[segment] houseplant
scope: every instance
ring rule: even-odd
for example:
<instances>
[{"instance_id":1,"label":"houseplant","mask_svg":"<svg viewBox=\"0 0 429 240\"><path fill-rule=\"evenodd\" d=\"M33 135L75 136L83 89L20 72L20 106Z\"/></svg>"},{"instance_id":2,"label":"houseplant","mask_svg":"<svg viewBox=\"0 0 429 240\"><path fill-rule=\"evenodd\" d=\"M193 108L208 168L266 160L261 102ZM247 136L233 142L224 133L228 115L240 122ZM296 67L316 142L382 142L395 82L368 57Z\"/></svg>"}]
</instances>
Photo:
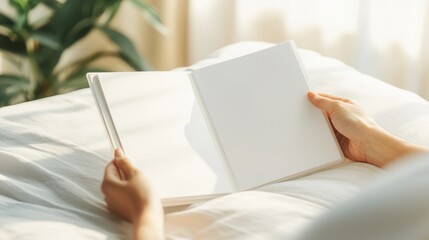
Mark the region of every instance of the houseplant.
<instances>
[{"instance_id":1,"label":"houseplant","mask_svg":"<svg viewBox=\"0 0 429 240\"><path fill-rule=\"evenodd\" d=\"M125 36L110 26L113 18L124 1L120 0L9 0L9 5L16 11L13 15L0 11L0 50L3 56L20 70L18 74L0 74L0 106L36 99L82 88L88 86L84 74L89 71L106 70L106 69L93 69L90 64L103 57L114 57L123 61L135 70L145 70L142 59L132 42ZM117 47L118 51L99 51L71 63L67 66L59 68L58 64L64 52L92 31L99 31ZM156 26L162 24L158 14L153 7L141 0L127 0L141 9L151 24ZM41 7L46 10L44 15L36 21L31 21L31 12Z\"/></svg>"}]
</instances>

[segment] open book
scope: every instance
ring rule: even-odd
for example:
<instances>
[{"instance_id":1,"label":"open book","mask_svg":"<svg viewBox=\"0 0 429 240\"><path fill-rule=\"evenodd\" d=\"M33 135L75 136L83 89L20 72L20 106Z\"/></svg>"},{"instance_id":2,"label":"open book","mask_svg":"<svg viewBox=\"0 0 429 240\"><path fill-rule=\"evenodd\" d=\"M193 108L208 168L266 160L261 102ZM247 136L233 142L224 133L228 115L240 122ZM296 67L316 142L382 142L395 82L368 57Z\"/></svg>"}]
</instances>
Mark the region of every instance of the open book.
<instances>
[{"instance_id":1,"label":"open book","mask_svg":"<svg viewBox=\"0 0 429 240\"><path fill-rule=\"evenodd\" d=\"M299 55L292 41L256 52L200 68L187 71L149 72L89 73L88 78L95 100L113 148L122 147L126 155L151 179L162 199L164 206L181 205L234 192L252 189L275 182L298 177L340 163L344 159L332 130L324 115L307 100L306 95L309 89Z\"/></svg>"}]
</instances>

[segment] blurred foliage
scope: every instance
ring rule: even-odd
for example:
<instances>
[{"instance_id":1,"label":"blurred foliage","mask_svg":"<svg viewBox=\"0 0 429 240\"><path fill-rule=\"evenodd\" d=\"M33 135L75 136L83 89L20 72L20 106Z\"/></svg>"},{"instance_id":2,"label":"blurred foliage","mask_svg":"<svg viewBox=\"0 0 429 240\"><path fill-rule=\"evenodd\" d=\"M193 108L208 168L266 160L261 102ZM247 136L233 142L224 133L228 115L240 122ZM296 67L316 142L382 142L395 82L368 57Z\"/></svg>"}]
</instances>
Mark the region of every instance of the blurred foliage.
<instances>
[{"instance_id":1,"label":"blurred foliage","mask_svg":"<svg viewBox=\"0 0 429 240\"><path fill-rule=\"evenodd\" d=\"M145 70L144 62L133 43L121 33L109 26L111 22L124 0L7 0L15 13L9 15L0 8L0 50L5 59L19 69L20 74L0 74L0 106L4 106L9 104L36 99L87 87L85 74L90 71L108 71L105 69L93 68L91 63L105 57L114 57L121 60L136 70ZM99 51L60 68L57 66L64 52L92 31L99 31L116 46L117 51ZM151 6L141 0L128 0L145 14L147 21L156 28L163 26L157 11ZM36 20L30 22L30 14L37 8L44 8L44 14Z\"/></svg>"}]
</instances>

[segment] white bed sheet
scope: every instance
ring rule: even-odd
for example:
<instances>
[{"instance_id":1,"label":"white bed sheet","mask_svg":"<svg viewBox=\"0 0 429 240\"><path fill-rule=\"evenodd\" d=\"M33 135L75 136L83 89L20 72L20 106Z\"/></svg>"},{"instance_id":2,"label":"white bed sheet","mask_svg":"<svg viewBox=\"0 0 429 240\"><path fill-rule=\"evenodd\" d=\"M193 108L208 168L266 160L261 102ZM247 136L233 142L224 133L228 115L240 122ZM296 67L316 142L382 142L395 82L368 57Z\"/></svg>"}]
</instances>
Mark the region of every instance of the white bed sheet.
<instances>
[{"instance_id":1,"label":"white bed sheet","mask_svg":"<svg viewBox=\"0 0 429 240\"><path fill-rule=\"evenodd\" d=\"M124 239L130 237L130 225L111 215L105 209L100 187L104 168L111 157L110 149L89 89L84 90L0 109L0 239ZM362 163L352 163L338 168L322 172L297 180L280 183L255 191L234 194L166 214L166 234L169 239L291 239L314 218L343 200L353 196L375 178L384 173L381 169ZM362 74L338 61L307 50L299 50L308 71L310 86L315 90L339 95L356 100L387 130L408 140L429 146L429 103L410 92L404 91ZM267 47L268 43L244 42L224 48L198 64L205 64Z\"/></svg>"}]
</instances>

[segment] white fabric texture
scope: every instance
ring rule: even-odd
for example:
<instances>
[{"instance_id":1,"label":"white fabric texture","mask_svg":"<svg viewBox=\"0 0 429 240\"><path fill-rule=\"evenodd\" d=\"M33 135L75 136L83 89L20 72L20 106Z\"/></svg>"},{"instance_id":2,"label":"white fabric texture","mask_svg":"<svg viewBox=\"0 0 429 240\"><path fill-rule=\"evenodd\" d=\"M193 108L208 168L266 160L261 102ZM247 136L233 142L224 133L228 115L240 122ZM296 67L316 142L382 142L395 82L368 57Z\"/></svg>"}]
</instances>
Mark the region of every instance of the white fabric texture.
<instances>
[{"instance_id":1,"label":"white fabric texture","mask_svg":"<svg viewBox=\"0 0 429 240\"><path fill-rule=\"evenodd\" d=\"M388 175L378 180L367 189L359 194L358 196L346 201L325 214L311 224L297 240L340 240L344 239L353 240L424 240L429 238L429 205L428 201L429 197L429 154L416 154L406 157L389 169L390 171Z\"/></svg>"},{"instance_id":2,"label":"white fabric texture","mask_svg":"<svg viewBox=\"0 0 429 240\"><path fill-rule=\"evenodd\" d=\"M89 90L85 89L71 93L0 109L0 239L125 239L130 237L131 226L106 211L100 188L104 168L112 155L103 127ZM292 239L316 217L346 199L350 198L384 172L376 167L362 163L353 163L306 177L269 186L257 191L237 193L166 214L166 234L168 239ZM389 131L406 139L420 144L429 145L429 104L415 94L404 91L362 74L334 59L326 58L308 50L299 50L308 73L310 86L315 90L351 98L360 103L378 123ZM264 43L246 42L233 45L215 53L204 62L212 62L260 49L271 45Z\"/></svg>"}]
</instances>

